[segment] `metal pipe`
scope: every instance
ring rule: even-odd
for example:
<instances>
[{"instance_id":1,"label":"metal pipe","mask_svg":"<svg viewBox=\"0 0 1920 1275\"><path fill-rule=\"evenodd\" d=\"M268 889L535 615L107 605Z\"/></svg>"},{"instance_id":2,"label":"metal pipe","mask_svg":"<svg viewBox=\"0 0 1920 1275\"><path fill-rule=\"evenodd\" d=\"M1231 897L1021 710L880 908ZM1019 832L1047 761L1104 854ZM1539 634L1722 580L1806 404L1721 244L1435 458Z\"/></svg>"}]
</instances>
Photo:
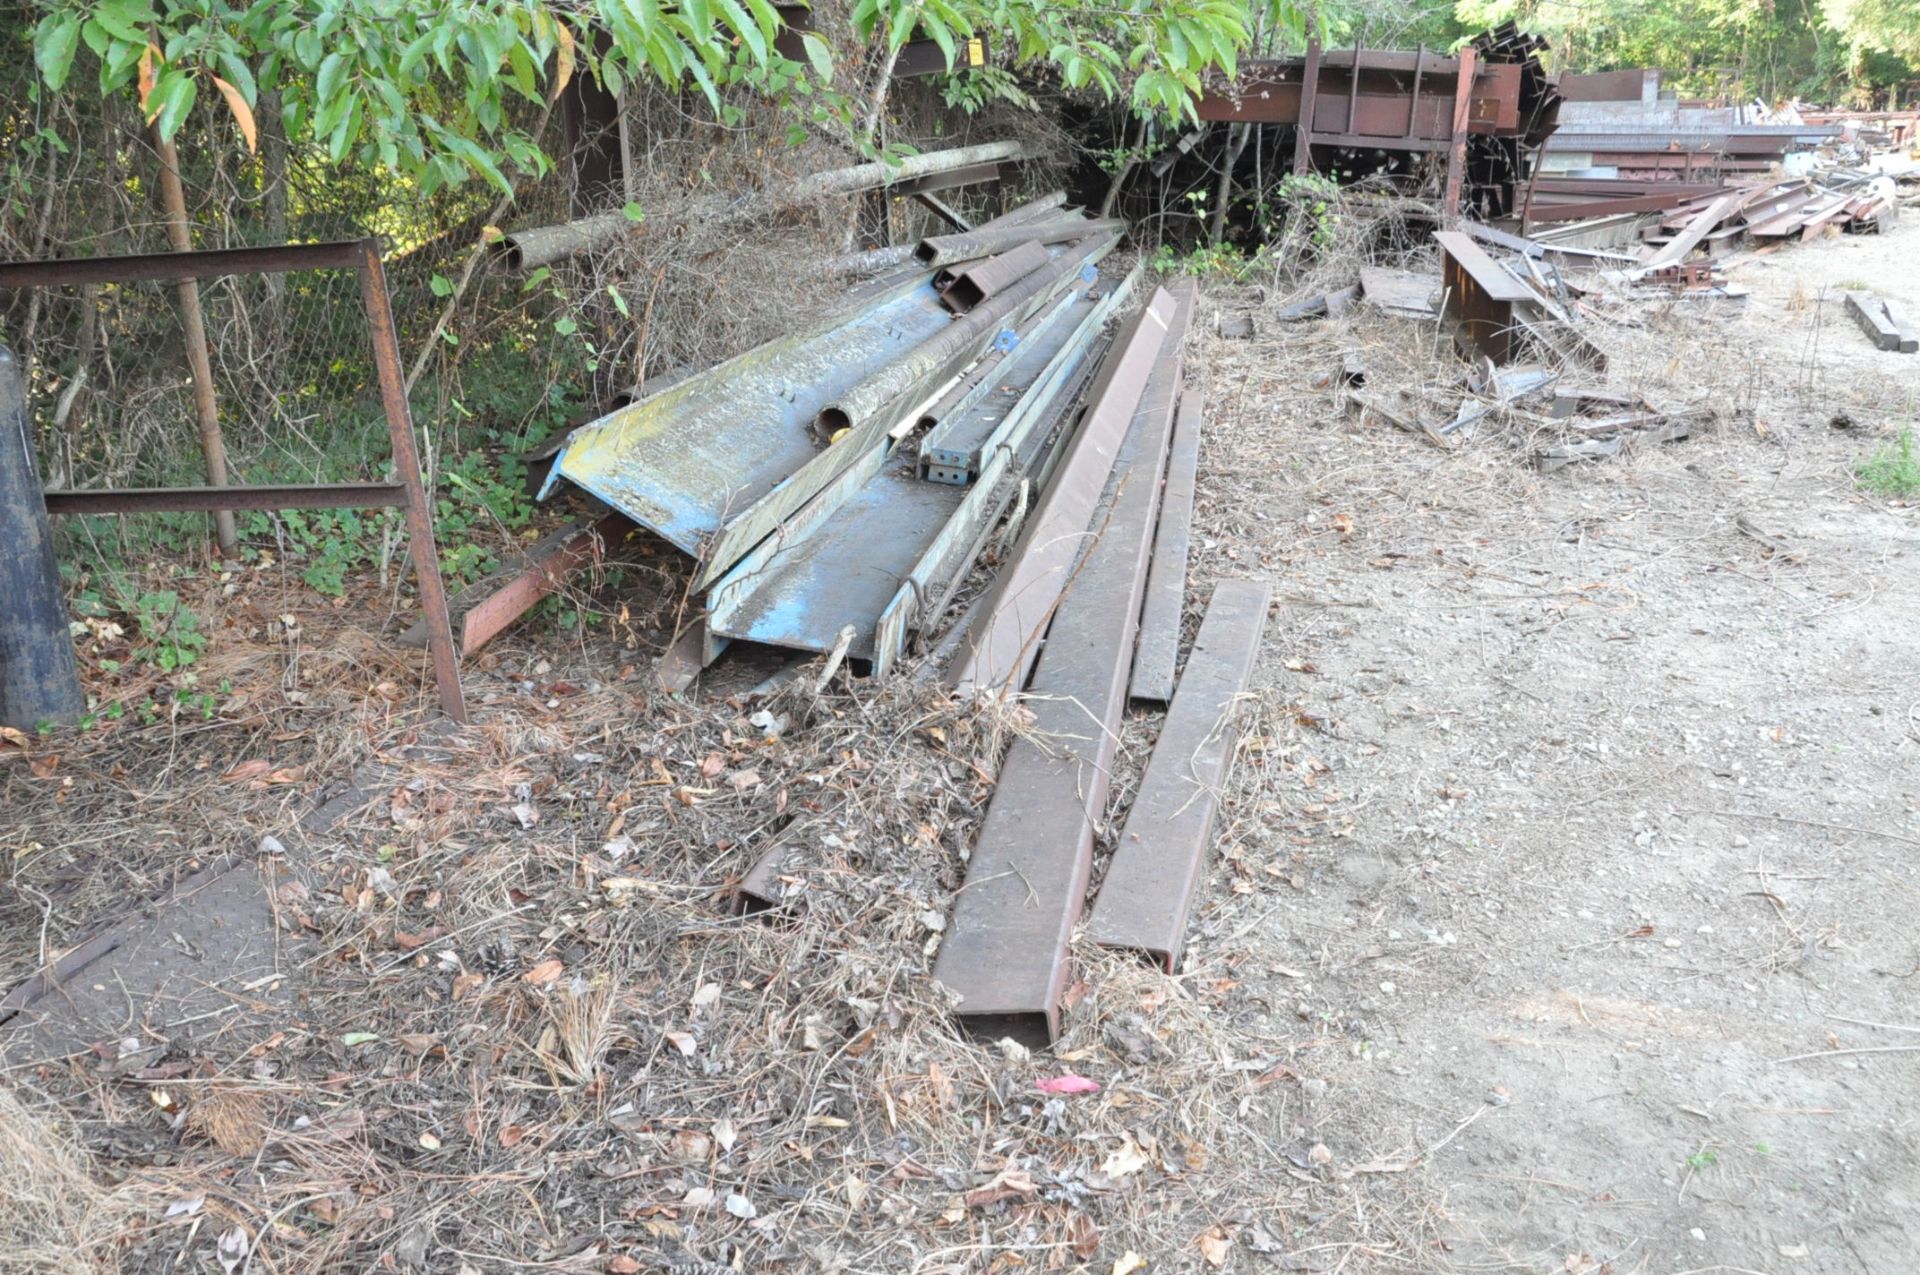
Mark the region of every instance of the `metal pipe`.
<instances>
[{"instance_id":1,"label":"metal pipe","mask_svg":"<svg viewBox=\"0 0 1920 1275\"><path fill-rule=\"evenodd\" d=\"M778 204L889 186L921 177L986 163L1024 158L1024 143L1004 141L912 156L891 163L873 162L811 174L783 188L732 202L713 200L697 201L683 209L685 219L732 218L773 209ZM520 229L503 237L496 250L512 269L529 269L613 243L637 227L621 210L553 225Z\"/></svg>"},{"instance_id":2,"label":"metal pipe","mask_svg":"<svg viewBox=\"0 0 1920 1275\"><path fill-rule=\"evenodd\" d=\"M987 340L1003 318L1052 287L1060 285L1110 246L1112 242L1096 239L1076 250L1070 249L964 315L904 355L879 370L816 415L813 431L816 437L830 438L871 416L910 387L929 379L931 371L952 359L972 343Z\"/></svg>"},{"instance_id":3,"label":"metal pipe","mask_svg":"<svg viewBox=\"0 0 1920 1275\"><path fill-rule=\"evenodd\" d=\"M823 265L822 273L829 276L870 274L898 265L911 259L918 244L908 243L877 248L834 258ZM978 234L1038 220L1047 213L1066 204L1065 191L1055 191L1017 207L1002 215L976 226L972 233Z\"/></svg>"}]
</instances>

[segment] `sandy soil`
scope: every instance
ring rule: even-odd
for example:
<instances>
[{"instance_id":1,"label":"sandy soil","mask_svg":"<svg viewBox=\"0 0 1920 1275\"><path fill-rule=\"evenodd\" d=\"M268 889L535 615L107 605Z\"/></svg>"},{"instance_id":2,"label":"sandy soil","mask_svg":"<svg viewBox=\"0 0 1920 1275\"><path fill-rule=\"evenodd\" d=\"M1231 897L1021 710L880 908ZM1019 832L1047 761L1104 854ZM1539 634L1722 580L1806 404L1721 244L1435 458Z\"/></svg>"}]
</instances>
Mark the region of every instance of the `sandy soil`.
<instances>
[{"instance_id":1,"label":"sandy soil","mask_svg":"<svg viewBox=\"0 0 1920 1275\"><path fill-rule=\"evenodd\" d=\"M1450 453L1340 412L1308 379L1348 350L1383 351L1411 331L1374 318L1238 343L1202 336L1213 426L1205 459L1205 574L1269 573L1285 601L1261 674L1269 697L1297 709L1281 749L1288 781L1246 778L1226 851L1255 861L1259 897L1216 903L1202 933L1259 928L1268 973L1260 999L1276 1036L1321 1027L1299 1059L1305 1111L1280 1136L1330 1148L1336 1166L1397 1159L1435 1217L1435 1243L1379 1265L1416 1270L1881 1272L1920 1268L1920 1156L1912 1097L1920 1077L1920 698L1920 512L1858 491L1852 468L1915 415L1920 359L1870 350L1832 293L1868 282L1920 313L1920 225L1793 248L1733 267L1753 295L1746 311L1631 332L1614 378L1750 411L1703 437L1537 477L1501 430ZM1736 528L1741 514L1782 543L1773 549Z\"/></svg>"}]
</instances>

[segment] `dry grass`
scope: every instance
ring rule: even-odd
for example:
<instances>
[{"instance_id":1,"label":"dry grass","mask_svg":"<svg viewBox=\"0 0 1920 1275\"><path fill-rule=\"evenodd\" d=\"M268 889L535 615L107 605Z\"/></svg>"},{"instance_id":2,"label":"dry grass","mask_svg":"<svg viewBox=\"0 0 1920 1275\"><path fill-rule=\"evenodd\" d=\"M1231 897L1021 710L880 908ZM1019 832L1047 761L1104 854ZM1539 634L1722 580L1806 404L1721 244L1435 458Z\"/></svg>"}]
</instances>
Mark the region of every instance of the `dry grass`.
<instances>
[{"instance_id":1,"label":"dry grass","mask_svg":"<svg viewBox=\"0 0 1920 1275\"><path fill-rule=\"evenodd\" d=\"M57 1275L118 1269L110 1259L112 1241L134 1220L133 1189L109 1190L96 1182L89 1159L75 1144L60 1115L21 1091L0 1083L0 1246L4 1246L6 1270Z\"/></svg>"},{"instance_id":2,"label":"dry grass","mask_svg":"<svg viewBox=\"0 0 1920 1275\"><path fill-rule=\"evenodd\" d=\"M911 681L813 691L803 678L769 701L661 699L604 637L568 653L526 637L469 675L479 724L392 768L366 808L298 849L305 884L280 896L288 964L302 991L297 1025L235 1006L232 1028L184 1054L184 1117L155 1112L144 1080L40 1072L36 1081L67 1110L71 1139L58 1162L83 1176L126 1168L128 1142L168 1149L143 1178L170 1198L206 1195L209 1224L190 1236L181 1218L129 1229L121 1257L211 1248L237 1226L265 1269L366 1267L388 1252L436 1270L505 1262L617 1271L704 1262L755 1270L780 1259L827 1271L1109 1267L1129 1250L1173 1266L1204 1264L1203 1251L1287 1250L1317 1268L1422 1270L1424 1234L1370 1221L1393 1177L1348 1172L1388 1148L1347 1148L1323 1163L1300 1126L1293 1086L1341 1044L1242 991L1248 937L1208 918L1180 979L1084 949L1064 1038L1052 1059L960 1037L928 969L1007 735L1024 727L1017 709L956 707ZM356 755L399 761L410 725L372 726L391 706L370 699L306 741L338 775ZM767 920L735 917L730 889L776 837L785 846L786 911ZM114 764L135 776L163 767L176 742L152 728L121 733ZM244 724L224 723L200 736L213 773L254 745ZM1276 819L1257 757L1234 818ZM1067 1069L1099 1081L1098 1095L1050 1098L1035 1083ZM249 831L285 831L293 812L256 794ZM1145 718L1129 727L1123 804L1153 732ZM142 810L148 821L183 820L186 802ZM1258 735L1284 730L1285 706L1268 705ZM762 707L781 728L772 734L746 720ZM84 825L59 823L55 835L85 841ZM1258 866L1229 850L1235 876Z\"/></svg>"}]
</instances>

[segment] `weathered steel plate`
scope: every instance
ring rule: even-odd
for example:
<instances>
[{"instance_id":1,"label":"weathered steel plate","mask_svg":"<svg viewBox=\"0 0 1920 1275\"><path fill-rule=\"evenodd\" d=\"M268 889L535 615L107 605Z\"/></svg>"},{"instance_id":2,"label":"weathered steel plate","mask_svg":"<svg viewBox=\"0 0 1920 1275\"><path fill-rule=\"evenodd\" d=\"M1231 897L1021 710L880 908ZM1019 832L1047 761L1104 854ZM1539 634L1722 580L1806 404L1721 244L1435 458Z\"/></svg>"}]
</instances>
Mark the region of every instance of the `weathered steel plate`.
<instances>
[{"instance_id":1,"label":"weathered steel plate","mask_svg":"<svg viewBox=\"0 0 1920 1275\"><path fill-rule=\"evenodd\" d=\"M556 460L553 470L690 553L699 553L704 538L718 530L730 511L739 511L767 493L819 454L807 428L818 412L884 366L954 322L941 305L926 275L896 287L860 311L747 351L708 372L622 408L576 432Z\"/></svg>"},{"instance_id":2,"label":"weathered steel plate","mask_svg":"<svg viewBox=\"0 0 1920 1275\"><path fill-rule=\"evenodd\" d=\"M1218 583L1096 900L1087 935L1100 945L1144 953L1172 971L1177 965L1192 904L1205 871L1220 790L1237 746L1236 707L1256 661L1272 590L1266 582L1231 580Z\"/></svg>"}]
</instances>

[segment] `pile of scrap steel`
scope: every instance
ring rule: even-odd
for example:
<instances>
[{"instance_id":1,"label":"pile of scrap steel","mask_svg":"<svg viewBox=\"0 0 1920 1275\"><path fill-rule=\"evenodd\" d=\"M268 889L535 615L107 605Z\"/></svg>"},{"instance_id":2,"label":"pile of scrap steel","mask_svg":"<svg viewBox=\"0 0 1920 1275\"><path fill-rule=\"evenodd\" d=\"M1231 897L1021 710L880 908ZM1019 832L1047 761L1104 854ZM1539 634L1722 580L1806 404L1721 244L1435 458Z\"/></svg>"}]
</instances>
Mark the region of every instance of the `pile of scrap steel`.
<instances>
[{"instance_id":1,"label":"pile of scrap steel","mask_svg":"<svg viewBox=\"0 0 1920 1275\"><path fill-rule=\"evenodd\" d=\"M923 240L808 325L582 426L568 437L553 463L545 490L569 483L689 555L701 622L685 631L662 669L662 680L677 689L735 640L867 661L881 674L937 635L990 538L1009 513L1025 514L1083 447L1077 407L1138 276L1103 278L1099 265L1119 241L1122 225L1064 210L1058 193L966 232Z\"/></svg>"},{"instance_id":2,"label":"pile of scrap steel","mask_svg":"<svg viewBox=\"0 0 1920 1275\"><path fill-rule=\"evenodd\" d=\"M1686 101L1660 88L1660 71L1647 69L1561 76L1559 127L1545 145L1537 175L1561 182L1563 195L1584 189L1596 201L1641 182L1695 180L1774 171L1794 151L1802 151L1840 137L1839 128L1803 120L1783 121L1742 106L1716 106Z\"/></svg>"},{"instance_id":3,"label":"pile of scrap steel","mask_svg":"<svg viewBox=\"0 0 1920 1275\"><path fill-rule=\"evenodd\" d=\"M1515 209L1526 176L1526 158L1552 134L1561 98L1539 60L1546 43L1507 23L1450 56L1425 50L1324 49L1315 41L1303 57L1249 59L1239 65L1237 79L1212 83L1197 107L1201 121L1276 127L1274 136L1291 135L1294 172L1332 172L1348 178L1378 174L1405 179L1403 184L1429 179L1450 208L1465 203L1483 217L1503 217Z\"/></svg>"},{"instance_id":4,"label":"pile of scrap steel","mask_svg":"<svg viewBox=\"0 0 1920 1275\"><path fill-rule=\"evenodd\" d=\"M1070 934L1083 911L1123 716L1130 701L1167 705L1165 722L1091 916L1096 941L1174 964L1210 846L1216 794L1237 747L1231 721L1251 670L1270 602L1267 585L1233 581L1216 586L1196 642L1179 668L1200 429L1200 395L1185 388L1182 350L1195 302L1191 278L1134 303L1139 272L1104 280L1096 267L1120 237L1116 224L1061 212L1058 195L962 234L925 240L852 293L852 302L802 329L588 424L567 438L548 481L569 483L688 553L705 620L662 664L676 685L733 639L828 655L824 679L849 657L884 675L918 647L956 697L1024 696L1034 719L1006 753L936 969L970 1031L1040 1045L1055 1037ZM743 909L779 909L791 903L784 845L775 844L741 883ZM995 535L1009 546L988 569L981 551Z\"/></svg>"},{"instance_id":5,"label":"pile of scrap steel","mask_svg":"<svg viewBox=\"0 0 1920 1275\"><path fill-rule=\"evenodd\" d=\"M1365 366L1352 359L1327 380L1348 408L1449 449L1497 425L1526 441L1537 469L1547 473L1575 462L1615 456L1630 447L1684 439L1714 418L1701 404L1660 404L1607 387L1607 351L1592 336L1596 318L1631 319L1624 311L1641 304L1729 288L1708 263L1690 259L1713 220L1703 214L1679 234L1641 256L1554 244L1474 223L1435 233L1443 270L1437 278L1403 271L1362 270L1359 286L1368 303L1390 314L1444 324L1471 365L1454 384L1382 390L1367 384Z\"/></svg>"},{"instance_id":6,"label":"pile of scrap steel","mask_svg":"<svg viewBox=\"0 0 1920 1275\"><path fill-rule=\"evenodd\" d=\"M1087 905L1095 835L1107 803L1120 731L1129 702L1167 705L1164 721L1091 911L1092 941L1174 969L1182 950L1189 911L1203 878L1219 790L1238 745L1234 719L1258 650L1270 601L1268 584L1229 580L1214 587L1197 639L1177 675L1201 425L1200 395L1185 385L1182 349L1194 305L1194 283L1186 278L1155 294L1119 328L1090 390L1084 415L1032 502L1018 546L955 630L943 677L957 695L1025 693L1034 721L1012 744L1002 764L933 973L956 998L960 1023L976 1035L1042 1047L1056 1038L1069 967L1068 942ZM776 847L749 873L742 890L749 909L776 908L788 901L783 848ZM885 571L886 546L863 544L868 571Z\"/></svg>"}]
</instances>

